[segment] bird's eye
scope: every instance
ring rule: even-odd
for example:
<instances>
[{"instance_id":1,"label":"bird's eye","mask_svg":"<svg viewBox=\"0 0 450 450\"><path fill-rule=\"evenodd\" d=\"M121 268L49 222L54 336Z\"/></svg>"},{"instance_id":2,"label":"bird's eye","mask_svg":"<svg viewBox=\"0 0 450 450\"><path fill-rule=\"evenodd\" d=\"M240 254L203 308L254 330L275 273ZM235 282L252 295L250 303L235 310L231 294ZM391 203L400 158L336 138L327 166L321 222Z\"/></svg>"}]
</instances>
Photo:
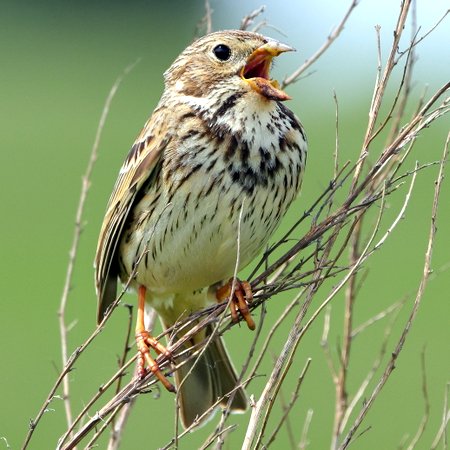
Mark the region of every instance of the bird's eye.
<instances>
[{"instance_id":1,"label":"bird's eye","mask_svg":"<svg viewBox=\"0 0 450 450\"><path fill-rule=\"evenodd\" d=\"M227 45L223 44L220 44L215 47L214 46L213 52L216 57L221 61L225 61L229 59L231 55L231 50Z\"/></svg>"}]
</instances>

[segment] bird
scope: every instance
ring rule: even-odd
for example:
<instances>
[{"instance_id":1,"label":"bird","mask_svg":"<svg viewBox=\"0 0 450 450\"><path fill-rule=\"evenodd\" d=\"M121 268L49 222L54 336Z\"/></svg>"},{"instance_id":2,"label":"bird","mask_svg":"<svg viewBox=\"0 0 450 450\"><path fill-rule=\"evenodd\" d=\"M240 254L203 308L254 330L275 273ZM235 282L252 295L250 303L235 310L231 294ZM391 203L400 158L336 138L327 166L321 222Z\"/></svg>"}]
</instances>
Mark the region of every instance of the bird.
<instances>
[{"instance_id":1,"label":"bird","mask_svg":"<svg viewBox=\"0 0 450 450\"><path fill-rule=\"evenodd\" d=\"M215 336L197 360L188 358L174 374L176 389L161 371L151 352L171 358L172 353L146 330L146 318L152 309L157 311L164 330L193 313L233 295L230 301L231 318L236 323L241 317L252 330L256 326L248 308L252 298L251 284L233 277L235 270L244 268L262 251L300 190L307 157L307 139L301 121L284 103L291 98L270 75L273 58L294 48L253 31L225 30L210 33L196 40L183 51L164 74L164 90L159 102L132 146L121 168L108 203L100 232L95 259L95 280L98 303L97 322L101 321L116 297L118 281L137 291L138 301L136 333L138 377L144 377L150 370L169 391L177 391L181 422L185 429L203 422L215 404L225 408L229 399L231 412L245 412L248 404L246 393L231 362L221 337ZM184 344L187 352L212 335L213 327L209 326Z\"/></svg>"}]
</instances>

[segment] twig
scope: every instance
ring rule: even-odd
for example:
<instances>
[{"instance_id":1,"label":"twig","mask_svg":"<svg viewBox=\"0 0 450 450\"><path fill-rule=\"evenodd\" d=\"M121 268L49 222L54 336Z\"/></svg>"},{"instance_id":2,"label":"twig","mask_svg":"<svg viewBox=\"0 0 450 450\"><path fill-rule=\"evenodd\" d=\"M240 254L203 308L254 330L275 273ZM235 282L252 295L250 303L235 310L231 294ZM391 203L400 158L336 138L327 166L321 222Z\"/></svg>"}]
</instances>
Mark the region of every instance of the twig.
<instances>
[{"instance_id":1,"label":"twig","mask_svg":"<svg viewBox=\"0 0 450 450\"><path fill-rule=\"evenodd\" d=\"M134 68L138 61L126 68L124 72L118 77L108 94L99 122L94 142L88 162L85 173L82 179L82 185L76 214L74 232L72 244L69 254L69 258L60 306L58 313L60 327L60 331L62 358L62 365L66 366L68 359L67 331L65 313L70 290L71 288L73 272L75 265L80 238L83 227L83 217L85 204L91 183L90 181L94 166L98 156L98 150L102 134L112 101L121 83L127 74ZM70 401L70 389L68 377L63 377L63 397L67 423L70 428L72 421L72 415Z\"/></svg>"},{"instance_id":2,"label":"twig","mask_svg":"<svg viewBox=\"0 0 450 450\"><path fill-rule=\"evenodd\" d=\"M219 431L221 432L217 434L214 437L218 439L222 439L223 435L229 432L230 431L232 431L238 427L235 425L231 425L227 427ZM205 450L211 446L213 442L213 440L207 442L201 446L199 450Z\"/></svg>"},{"instance_id":3,"label":"twig","mask_svg":"<svg viewBox=\"0 0 450 450\"><path fill-rule=\"evenodd\" d=\"M119 369L125 366L129 351L130 351L130 339L132 330L133 320L133 305L125 305L128 310L128 319L127 328L124 341L124 346L122 354L118 362ZM122 376L117 381L116 393L120 391Z\"/></svg>"},{"instance_id":4,"label":"twig","mask_svg":"<svg viewBox=\"0 0 450 450\"><path fill-rule=\"evenodd\" d=\"M259 356L252 369L250 373L253 375L256 374L259 367L271 341L276 331L281 325L293 309L293 308L299 304L299 301L304 292L305 291L301 290L295 296L288 306L284 310L280 317L277 320L267 335L265 342L263 344L259 353Z\"/></svg>"},{"instance_id":5,"label":"twig","mask_svg":"<svg viewBox=\"0 0 450 450\"><path fill-rule=\"evenodd\" d=\"M256 345L261 335L263 329L264 321L266 314L266 309L263 303L262 307L260 319L257 327L256 332L249 350L249 353L243 365L240 373L237 380L237 382L239 385L242 381L250 363L254 355L256 349ZM226 408L222 409L222 415L219 423L214 432L215 435L217 435L221 432L230 413L232 401L234 399L234 395L229 397ZM222 447L225 442L220 439L216 447L217 449ZM249 378L253 379L255 376L255 372L252 372L249 377Z\"/></svg>"},{"instance_id":6,"label":"twig","mask_svg":"<svg viewBox=\"0 0 450 450\"><path fill-rule=\"evenodd\" d=\"M205 13L203 17L197 23L194 35L195 39L197 39L204 35L212 32L213 30L212 21L212 17L213 11L210 4L210 0L204 0Z\"/></svg>"},{"instance_id":7,"label":"twig","mask_svg":"<svg viewBox=\"0 0 450 450\"><path fill-rule=\"evenodd\" d=\"M354 423L345 437L339 449L346 449L350 443L356 432L373 403L386 383L395 367L395 363L399 355L402 350L408 334L416 317L428 279L430 274L431 266L432 253L436 230L436 220L440 193L443 177L443 171L445 163L448 157L450 134L449 132L446 143L435 188L432 209L430 231L427 249L425 255L423 274L412 310L390 359L377 385L374 389L369 398L367 399Z\"/></svg>"},{"instance_id":8,"label":"twig","mask_svg":"<svg viewBox=\"0 0 450 450\"><path fill-rule=\"evenodd\" d=\"M4 442L7 449L11 449L11 447L8 442L7 438L3 436L1 436L0 439L1 440Z\"/></svg>"},{"instance_id":9,"label":"twig","mask_svg":"<svg viewBox=\"0 0 450 450\"><path fill-rule=\"evenodd\" d=\"M168 450L174 447L175 441L180 439L188 434L194 430L204 418L208 416L212 411L220 405L224 398L218 398L218 400L213 404L209 410L205 412L202 416L199 417L186 429L175 439L174 438L162 448L159 450ZM218 437L215 433L204 443L202 448L206 448ZM248 378L243 382L235 387L235 389L231 392L234 392L239 389L246 386L250 382L251 378ZM221 430L219 435L223 434L225 430ZM229 426L226 430L230 430Z\"/></svg>"},{"instance_id":10,"label":"twig","mask_svg":"<svg viewBox=\"0 0 450 450\"><path fill-rule=\"evenodd\" d=\"M345 370L341 368L341 372L336 381L336 405L335 420L333 436L332 448L337 448L339 438L343 430L349 415L349 408L347 404L347 400L345 390ZM409 189L407 193L402 207L399 213L387 231L378 242L374 246L371 252L364 251L362 255L360 255L354 264L359 264L382 245L395 227L403 217L410 200L417 172L414 172ZM376 231L378 230L382 212L384 208L381 207L379 216L372 237L369 242L371 242L375 236ZM351 330L348 330L349 335L347 339L350 340ZM350 410L354 408L354 401L350 409ZM361 396L363 391L359 390ZM344 368L344 361L341 363Z\"/></svg>"},{"instance_id":11,"label":"twig","mask_svg":"<svg viewBox=\"0 0 450 450\"><path fill-rule=\"evenodd\" d=\"M396 302L384 310L377 314L372 317L357 327L354 328L352 332L351 337L353 339L375 323L383 319L395 311L402 307L404 302Z\"/></svg>"},{"instance_id":12,"label":"twig","mask_svg":"<svg viewBox=\"0 0 450 450\"><path fill-rule=\"evenodd\" d=\"M308 59L297 69L290 75L285 77L285 78L281 84L281 88L283 89L289 85L297 81L302 74L313 64L318 60L340 35L345 25L351 14L358 4L360 0L353 0L340 23L338 25L329 35L327 39L323 45Z\"/></svg>"},{"instance_id":13,"label":"twig","mask_svg":"<svg viewBox=\"0 0 450 450\"><path fill-rule=\"evenodd\" d=\"M89 440L88 444L85 446L85 450L91 450L96 442L112 422L116 416L117 413L119 412L123 405L119 404L110 416L110 417L103 421L103 422L99 428L95 433L93 437Z\"/></svg>"},{"instance_id":14,"label":"twig","mask_svg":"<svg viewBox=\"0 0 450 450\"><path fill-rule=\"evenodd\" d=\"M302 371L299 377L298 377L296 385L290 401L288 405L284 409L283 414L278 423L278 424L272 434L267 441L267 446L271 445L275 440L278 433L281 429L288 417L299 397L299 392L303 382L312 360L311 358L308 358Z\"/></svg>"},{"instance_id":15,"label":"twig","mask_svg":"<svg viewBox=\"0 0 450 450\"><path fill-rule=\"evenodd\" d=\"M258 447L262 440L269 416L280 388L292 364L294 356L304 332L307 328L301 326L302 321L312 300L314 294L323 281L320 277L321 269L314 274L314 282L309 286L308 295L301 309L297 315L293 326L290 331L286 342L277 360L274 368L260 398L253 408L242 449L245 450ZM324 251L323 255L317 262L318 265L328 259L328 251Z\"/></svg>"},{"instance_id":16,"label":"twig","mask_svg":"<svg viewBox=\"0 0 450 450\"><path fill-rule=\"evenodd\" d=\"M285 416L285 414L289 406L286 404L285 395L282 386L279 392L279 402L281 410L286 420L279 421L275 431L273 432L272 437L268 439L272 441L271 443L275 441L275 438L274 433L278 434L278 431L283 427L285 430L289 444L290 450L296 450L296 445L294 433L292 427L292 423L288 414ZM275 358L272 352L272 362ZM267 447L271 444L264 444L264 447Z\"/></svg>"},{"instance_id":17,"label":"twig","mask_svg":"<svg viewBox=\"0 0 450 450\"><path fill-rule=\"evenodd\" d=\"M249 26L253 23L255 18L262 14L265 10L266 7L263 5L258 8L254 10L243 18L241 21L240 28L238 29L243 30L247 30Z\"/></svg>"},{"instance_id":18,"label":"twig","mask_svg":"<svg viewBox=\"0 0 450 450\"><path fill-rule=\"evenodd\" d=\"M396 320L399 309L396 314L392 317L386 328L384 332L384 337L381 343L380 349L377 357L373 363L371 368L350 401L343 418L341 424L341 434L346 426L351 415L356 407L358 403L364 395L369 384L375 375L381 364L386 353L387 349L388 341L392 334L393 327Z\"/></svg>"},{"instance_id":19,"label":"twig","mask_svg":"<svg viewBox=\"0 0 450 450\"><path fill-rule=\"evenodd\" d=\"M331 374L332 379L335 384L337 383L337 372L333 361L331 356L328 338L330 329L331 317L331 307L330 305L325 309L323 330L321 339L320 344L325 354L325 358Z\"/></svg>"},{"instance_id":20,"label":"twig","mask_svg":"<svg viewBox=\"0 0 450 450\"><path fill-rule=\"evenodd\" d=\"M450 9L448 9L438 20L434 25L419 38L414 40L411 44L412 47L416 47L418 45L432 33L446 18L450 13ZM410 47L409 47L404 51L399 53L398 59L402 57L405 53L410 51ZM415 27L413 26L413 28L417 28Z\"/></svg>"},{"instance_id":21,"label":"twig","mask_svg":"<svg viewBox=\"0 0 450 450\"><path fill-rule=\"evenodd\" d=\"M112 415L113 419L110 436L107 447L108 450L118 450L127 421L135 403L135 398L132 398L120 408ZM126 357L130 348L128 343L130 338L132 314L131 315L132 308L129 306L130 315L127 335L125 341L124 355L119 365L119 370L127 368ZM147 317L147 326L149 330L152 330L156 321L157 315L155 310L152 310L152 314ZM117 386L116 395L120 390L120 382L123 377L119 377ZM137 367L135 366L134 376L137 376ZM135 357L131 360L134 361Z\"/></svg>"},{"instance_id":22,"label":"twig","mask_svg":"<svg viewBox=\"0 0 450 450\"><path fill-rule=\"evenodd\" d=\"M404 0L401 4L401 9L398 18L396 28L394 31L394 39L391 48L390 54L388 58L383 72L376 82L372 101L369 112L369 118L365 136L360 155L360 159L354 174L352 186L352 192L355 187L359 178L365 160L369 150L369 143L374 139L373 132L377 119L387 85L395 64L395 58L399 44L405 25L411 3L411 0ZM381 71L381 57L379 52L379 68Z\"/></svg>"},{"instance_id":23,"label":"twig","mask_svg":"<svg viewBox=\"0 0 450 450\"><path fill-rule=\"evenodd\" d=\"M425 408L423 417L415 435L406 450L414 450L416 447L426 428L429 418L431 408L430 403L428 392L426 372L425 353L425 347L421 353L421 358L422 380L422 392L424 403Z\"/></svg>"},{"instance_id":24,"label":"twig","mask_svg":"<svg viewBox=\"0 0 450 450\"><path fill-rule=\"evenodd\" d=\"M338 175L339 171L339 104L336 92L333 89L333 99L335 103L335 140L334 163L334 178L336 179Z\"/></svg>"},{"instance_id":25,"label":"twig","mask_svg":"<svg viewBox=\"0 0 450 450\"><path fill-rule=\"evenodd\" d=\"M63 367L67 367L69 363L67 338L68 333L65 314L70 291L80 238L83 226L83 217L85 204L90 186L90 181L93 169L98 156L98 150L101 137L112 101L120 85L123 80L137 64L138 60L127 67L123 72L116 80L109 92L104 105L86 169L85 173L82 179L82 185L75 220L75 225L72 244L69 254L69 258L63 290L58 313L61 343L62 363ZM63 384L63 397L67 424L70 428L72 424L72 415L70 401L70 390L69 381L66 375L70 372L63 370L57 382L39 411L35 419L30 422L30 427L22 447L22 449L26 449L35 429L39 422L44 412L53 398L57 388L62 381Z\"/></svg>"},{"instance_id":26,"label":"twig","mask_svg":"<svg viewBox=\"0 0 450 450\"><path fill-rule=\"evenodd\" d=\"M313 414L313 410L309 409L306 416L302 431L302 433L300 441L298 445L298 449L300 450L304 450L307 448L308 444L308 440L307 438L309 429L312 419Z\"/></svg>"},{"instance_id":27,"label":"twig","mask_svg":"<svg viewBox=\"0 0 450 450\"><path fill-rule=\"evenodd\" d=\"M373 252L369 252L369 248L378 230L381 214L380 214L372 236L353 267L349 271L342 281L333 289L331 293L321 305L317 309L305 325L301 328L299 328L300 324L299 320L300 316L297 317L296 322L290 333L290 337L288 343L292 338L295 343L290 354L288 355L283 352L280 356L279 360L287 360L286 366L283 371L283 375L277 374L278 379L283 379L292 361L292 358L296 348L299 343L301 338L323 309L347 282L353 275L357 269ZM252 441L255 439L256 431L256 423L251 426L249 426L243 448L247 449ZM268 391L272 400L276 396L266 385L266 398ZM405 204L409 201L409 197L415 180L413 179ZM259 409L264 405L263 395L258 403ZM262 431L260 431L258 435L257 442L259 442L262 436ZM254 409L252 417L256 414ZM267 386L271 385L270 380ZM278 384L275 383L275 390ZM258 422L255 418L253 421ZM272 375L275 371L276 367L272 373ZM398 223L398 220L393 223ZM274 385L270 388L273 389Z\"/></svg>"},{"instance_id":28,"label":"twig","mask_svg":"<svg viewBox=\"0 0 450 450\"><path fill-rule=\"evenodd\" d=\"M205 11L206 11L205 15L206 29L206 33L208 34L212 32L212 11L209 0L205 0Z\"/></svg>"},{"instance_id":29,"label":"twig","mask_svg":"<svg viewBox=\"0 0 450 450\"><path fill-rule=\"evenodd\" d=\"M336 393L335 408L335 415L333 437L331 448L335 448L340 432L342 420L347 406L347 372L350 359L350 354L352 341L351 337L353 324L353 308L356 296L356 272L349 280L345 292L345 302L343 332L343 344L340 359L340 370L337 376L335 386ZM365 212L361 212L355 219L355 227L351 239L350 246L349 265L354 266L361 256L359 249L362 225L362 216ZM382 204L380 208L380 214L374 230L378 229L384 207L384 195L383 193Z\"/></svg>"},{"instance_id":30,"label":"twig","mask_svg":"<svg viewBox=\"0 0 450 450\"><path fill-rule=\"evenodd\" d=\"M447 426L450 420L450 410L448 406L449 405L450 389L450 382L448 382L445 387L444 395L444 399L443 412L441 424L437 433L429 450L435 450L439 444L440 441L443 440L443 450L447 450L448 446L447 430Z\"/></svg>"}]
</instances>

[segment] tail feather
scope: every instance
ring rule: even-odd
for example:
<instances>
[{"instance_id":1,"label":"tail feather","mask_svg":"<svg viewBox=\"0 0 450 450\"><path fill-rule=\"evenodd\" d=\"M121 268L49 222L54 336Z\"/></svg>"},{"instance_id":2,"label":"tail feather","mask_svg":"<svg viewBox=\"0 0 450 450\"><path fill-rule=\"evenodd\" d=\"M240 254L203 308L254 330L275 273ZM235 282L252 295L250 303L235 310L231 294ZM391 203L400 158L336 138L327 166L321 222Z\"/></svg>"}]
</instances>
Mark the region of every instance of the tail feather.
<instances>
[{"instance_id":1,"label":"tail feather","mask_svg":"<svg viewBox=\"0 0 450 450\"><path fill-rule=\"evenodd\" d=\"M221 338L217 337L210 342L201 356L188 361L175 372L175 381L179 391L180 409L180 416L183 426L187 428L221 398L220 406L225 408L232 391L234 396L231 405L231 412L244 412L247 407L247 399L243 388L236 389L237 383L237 376L228 355ZM206 334L211 334L209 329ZM208 418L204 417L202 421Z\"/></svg>"}]
</instances>

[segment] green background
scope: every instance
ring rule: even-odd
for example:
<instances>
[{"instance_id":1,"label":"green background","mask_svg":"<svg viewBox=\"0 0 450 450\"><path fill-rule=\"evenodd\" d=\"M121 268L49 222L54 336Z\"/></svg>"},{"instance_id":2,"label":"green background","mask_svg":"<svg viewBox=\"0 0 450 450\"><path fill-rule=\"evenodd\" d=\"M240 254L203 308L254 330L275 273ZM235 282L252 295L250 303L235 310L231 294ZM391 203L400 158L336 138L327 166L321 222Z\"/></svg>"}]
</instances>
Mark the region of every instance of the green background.
<instances>
[{"instance_id":1,"label":"green background","mask_svg":"<svg viewBox=\"0 0 450 450\"><path fill-rule=\"evenodd\" d=\"M0 121L1 263L0 340L1 344L0 399L0 448L20 448L30 420L37 412L61 368L57 314L67 264L81 182L105 99L116 77L131 63L141 60L124 81L112 105L104 131L84 217L85 221L67 313L72 326L69 336L69 351L82 343L95 327L96 304L92 263L105 205L120 166L134 139L157 102L163 89L162 74L181 50L191 42L199 19L204 15L203 1L177 1L165 2L3 1L0 6ZM360 151L376 69L376 41L373 25L382 24L383 50L388 49L398 8L394 3L371 1L363 2L352 16L341 38L314 67L311 74L287 90L293 99L289 106L302 118L311 144L303 194L284 222L282 230L322 192L332 175L335 132L333 88L340 102L341 161L355 160ZM420 354L425 348L427 377L431 409L428 427L418 448L428 448L442 417L445 386L450 377L450 254L450 182L444 181L433 263L434 272L415 323L395 371L361 429L372 427L351 447L357 449L396 448L405 436L413 436L424 414ZM395 301L406 299L406 307L399 315L388 350L389 354L404 324L421 278L436 171L436 166L420 174L406 216L381 251L373 256L355 311L355 324L360 324ZM273 2L269 2L264 18L287 35L266 27L262 32L295 46L299 52L280 57L274 72L278 79L291 72L318 48L343 15L348 2ZM291 419L295 437L299 439L307 409L315 410L309 433L310 449L329 448L334 408L334 389L320 344L322 320L318 321L302 343L292 370L293 380L310 356L314 359ZM74 410L79 410L116 366L116 357L121 352L127 317L125 309L119 308L103 333L70 373ZM171 439L173 423L173 396L163 391L159 398L151 394L139 398L124 436L122 449L157 448ZM448 21L420 46L413 95L417 98L428 84L429 93L448 80L450 66L445 48L448 37ZM373 326L355 341L350 369L349 389L357 388L377 356L386 321ZM29 449L53 449L64 428L63 403L55 399L39 425ZM448 117L422 134L406 168L412 168L416 159L423 163L439 159L448 129ZM212 1L214 29L237 27L243 15L260 5L255 1ZM246 357L252 337L245 327L236 327L225 337L237 368ZM418 22L426 31L445 11L444 2L434 2L430 9L423 0L418 6ZM334 303L330 344L335 358L341 336L342 295ZM290 298L288 294L268 302L267 330ZM405 190L389 199L384 231L399 210ZM207 426L180 443L180 448L196 448L210 430ZM228 448L238 448L249 414L236 418L239 427ZM271 351L276 354L290 329L288 325L279 333ZM262 377L250 386L249 393L258 396L266 378ZM273 448L289 448L286 432L282 432ZM267 355L265 369L269 372L273 355ZM325 288L316 301L322 301L328 292ZM283 396L290 397L291 379ZM134 302L130 294L125 301Z\"/></svg>"}]
</instances>

